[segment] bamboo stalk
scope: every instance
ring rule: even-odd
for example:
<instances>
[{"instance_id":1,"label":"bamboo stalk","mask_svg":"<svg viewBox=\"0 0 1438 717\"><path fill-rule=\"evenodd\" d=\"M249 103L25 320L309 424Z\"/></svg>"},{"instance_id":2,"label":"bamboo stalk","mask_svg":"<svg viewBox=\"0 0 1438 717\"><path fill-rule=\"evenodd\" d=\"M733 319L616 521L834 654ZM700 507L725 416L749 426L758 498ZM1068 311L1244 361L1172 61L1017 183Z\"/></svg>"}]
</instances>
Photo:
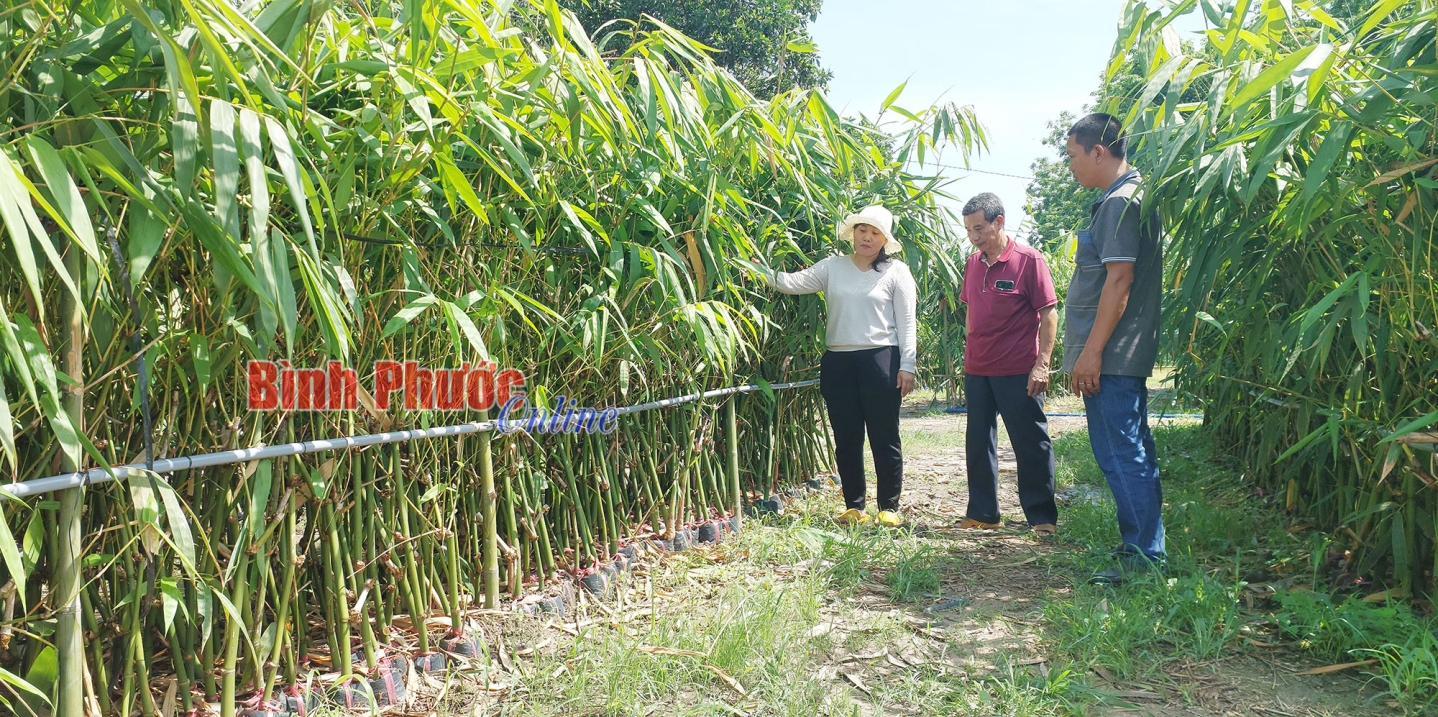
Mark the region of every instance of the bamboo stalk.
<instances>
[{"instance_id":1,"label":"bamboo stalk","mask_svg":"<svg viewBox=\"0 0 1438 717\"><path fill-rule=\"evenodd\" d=\"M726 472L729 486L731 501L731 508L734 518L742 524L743 502L739 473L738 434L736 412L737 395L728 398L725 405Z\"/></svg>"},{"instance_id":2,"label":"bamboo stalk","mask_svg":"<svg viewBox=\"0 0 1438 717\"><path fill-rule=\"evenodd\" d=\"M56 622L55 643L58 659L58 678L56 690L56 716L61 717L81 717L84 712L84 673L85 669L80 609L81 571L81 511L84 500L84 488L73 488L62 492L59 497L57 558L55 569L55 590ZM85 429L83 380L84 374L84 338L83 307L68 293L63 293L62 315L66 317L65 371L78 385L66 387L63 408L76 430L83 434ZM81 275L82 253L78 246L68 244L65 254L66 270L73 276ZM61 451L62 471L77 471L80 467L67 451Z\"/></svg>"},{"instance_id":3,"label":"bamboo stalk","mask_svg":"<svg viewBox=\"0 0 1438 717\"><path fill-rule=\"evenodd\" d=\"M483 573L484 605L485 609L496 609L499 603L499 575L497 545L496 505L497 495L494 483L493 461L490 435L486 433L480 435L478 443L480 471L480 494L482 503L483 543Z\"/></svg>"}]
</instances>

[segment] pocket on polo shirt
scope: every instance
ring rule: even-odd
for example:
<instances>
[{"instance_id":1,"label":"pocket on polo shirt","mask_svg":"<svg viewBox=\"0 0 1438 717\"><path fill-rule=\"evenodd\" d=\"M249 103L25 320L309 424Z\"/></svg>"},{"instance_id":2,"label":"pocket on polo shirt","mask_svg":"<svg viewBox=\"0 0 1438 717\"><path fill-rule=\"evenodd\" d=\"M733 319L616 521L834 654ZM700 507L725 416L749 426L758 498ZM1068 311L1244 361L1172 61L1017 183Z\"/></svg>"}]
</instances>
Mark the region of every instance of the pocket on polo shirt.
<instances>
[{"instance_id":1,"label":"pocket on polo shirt","mask_svg":"<svg viewBox=\"0 0 1438 717\"><path fill-rule=\"evenodd\" d=\"M1023 292L1021 286L1016 286L1009 289L1001 289L996 286L990 289L990 295L996 297L995 301L1004 302L1012 300L1028 300Z\"/></svg>"}]
</instances>

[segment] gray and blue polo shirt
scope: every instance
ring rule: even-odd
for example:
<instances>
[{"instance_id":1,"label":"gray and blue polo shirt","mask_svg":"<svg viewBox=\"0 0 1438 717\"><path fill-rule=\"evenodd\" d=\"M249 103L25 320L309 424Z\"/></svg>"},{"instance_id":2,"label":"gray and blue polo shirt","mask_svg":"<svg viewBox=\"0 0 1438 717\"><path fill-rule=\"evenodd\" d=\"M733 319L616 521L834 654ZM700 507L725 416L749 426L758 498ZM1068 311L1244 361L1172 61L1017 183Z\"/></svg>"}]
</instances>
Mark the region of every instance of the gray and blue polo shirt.
<instances>
[{"instance_id":1,"label":"gray and blue polo shirt","mask_svg":"<svg viewBox=\"0 0 1438 717\"><path fill-rule=\"evenodd\" d=\"M1134 264L1134 279L1127 306L1103 352L1101 373L1105 374L1147 377L1151 375L1159 347L1160 311L1163 269L1160 220L1157 213L1142 209L1141 175L1135 169L1116 180L1092 207L1090 227L1079 232L1074 273L1066 297L1063 371L1072 371L1093 327L1103 287L1107 278L1107 263L1130 262Z\"/></svg>"}]
</instances>

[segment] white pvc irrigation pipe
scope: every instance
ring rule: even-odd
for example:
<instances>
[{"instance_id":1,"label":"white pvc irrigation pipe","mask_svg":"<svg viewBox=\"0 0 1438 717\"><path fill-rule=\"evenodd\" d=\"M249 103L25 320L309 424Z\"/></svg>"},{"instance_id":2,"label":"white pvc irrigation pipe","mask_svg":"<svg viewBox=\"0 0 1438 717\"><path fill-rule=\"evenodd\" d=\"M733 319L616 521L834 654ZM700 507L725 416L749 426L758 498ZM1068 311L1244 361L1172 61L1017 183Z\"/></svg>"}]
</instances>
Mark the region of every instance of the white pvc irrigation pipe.
<instances>
[{"instance_id":1,"label":"white pvc irrigation pipe","mask_svg":"<svg viewBox=\"0 0 1438 717\"><path fill-rule=\"evenodd\" d=\"M421 429L313 440L304 442L272 445L155 460L153 466L154 473L165 473L313 453L403 442L419 439L464 435L496 430L497 420ZM143 462L63 474L0 486L2 490L15 497L21 498L144 474L146 467ZM678 405L693 401L764 390L760 385L748 385L708 391L617 409L617 416ZM818 379L771 385L770 390L799 388L817 384ZM517 427L522 423L517 421L513 424Z\"/></svg>"}]
</instances>

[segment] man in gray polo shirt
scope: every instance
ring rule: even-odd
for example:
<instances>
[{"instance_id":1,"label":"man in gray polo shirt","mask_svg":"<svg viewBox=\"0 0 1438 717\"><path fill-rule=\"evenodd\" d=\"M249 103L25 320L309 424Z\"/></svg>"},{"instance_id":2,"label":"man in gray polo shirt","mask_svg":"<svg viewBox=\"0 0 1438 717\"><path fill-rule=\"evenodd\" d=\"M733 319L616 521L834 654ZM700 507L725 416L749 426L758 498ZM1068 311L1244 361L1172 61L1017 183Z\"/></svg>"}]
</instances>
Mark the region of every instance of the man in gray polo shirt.
<instances>
[{"instance_id":1,"label":"man in gray polo shirt","mask_svg":"<svg viewBox=\"0 0 1438 717\"><path fill-rule=\"evenodd\" d=\"M1084 397L1091 447L1113 493L1122 540L1117 567L1094 573L1094 583L1118 584L1125 574L1163 564L1166 558L1159 471L1153 438L1147 423L1147 378L1151 375L1158 351L1162 273L1161 224L1156 212L1142 208L1141 175L1126 162L1126 141L1120 121L1108 114L1091 114L1078 121L1068 132L1067 149L1072 175L1082 187L1106 190L1092 208L1090 227L1079 232L1074 275L1067 293L1063 369L1071 374L1073 390Z\"/></svg>"}]
</instances>

